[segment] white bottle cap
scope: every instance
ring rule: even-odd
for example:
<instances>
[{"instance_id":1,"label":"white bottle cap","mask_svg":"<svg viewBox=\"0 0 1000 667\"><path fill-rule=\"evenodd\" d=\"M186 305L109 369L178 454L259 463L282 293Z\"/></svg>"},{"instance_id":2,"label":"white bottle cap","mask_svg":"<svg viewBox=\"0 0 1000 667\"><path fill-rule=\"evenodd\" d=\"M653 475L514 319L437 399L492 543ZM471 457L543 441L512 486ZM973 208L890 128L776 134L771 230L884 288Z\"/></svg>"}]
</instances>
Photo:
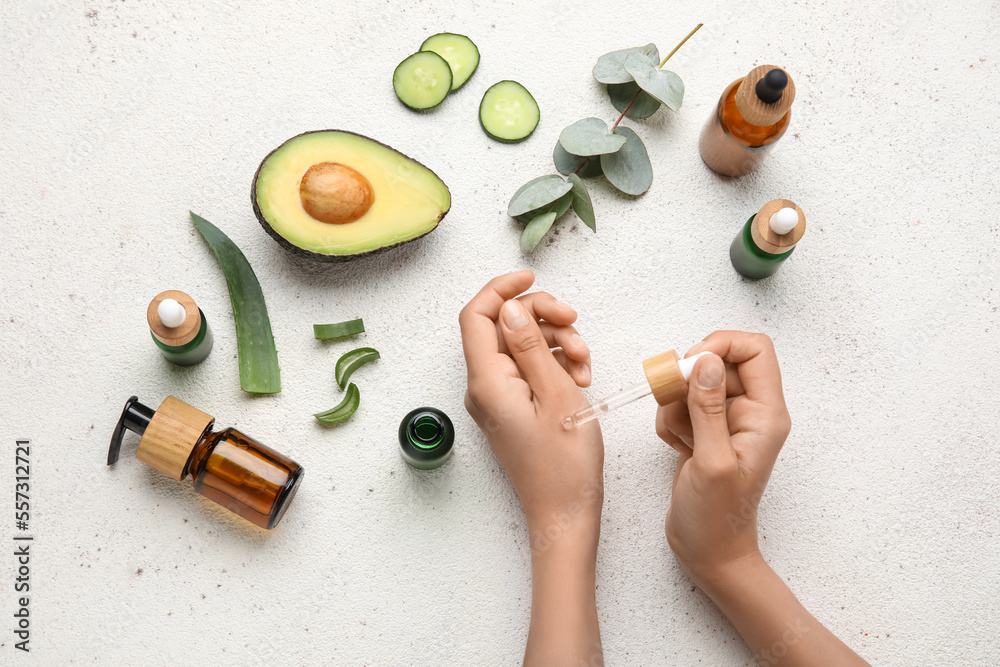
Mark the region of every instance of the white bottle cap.
<instances>
[{"instance_id":1,"label":"white bottle cap","mask_svg":"<svg viewBox=\"0 0 1000 667\"><path fill-rule=\"evenodd\" d=\"M708 351L704 351L690 357L678 360L678 364L681 374L685 381L688 381L695 365L696 361L701 357L712 353Z\"/></svg>"},{"instance_id":2,"label":"white bottle cap","mask_svg":"<svg viewBox=\"0 0 1000 667\"><path fill-rule=\"evenodd\" d=\"M769 225L771 229L775 234L782 235L789 233L799 224L799 217L797 212L794 208L786 207L778 210L769 218Z\"/></svg>"},{"instance_id":3,"label":"white bottle cap","mask_svg":"<svg viewBox=\"0 0 1000 667\"><path fill-rule=\"evenodd\" d=\"M157 309L158 315L160 320L165 327L174 328L183 324L186 320L186 310L179 302L168 297L160 302Z\"/></svg>"}]
</instances>

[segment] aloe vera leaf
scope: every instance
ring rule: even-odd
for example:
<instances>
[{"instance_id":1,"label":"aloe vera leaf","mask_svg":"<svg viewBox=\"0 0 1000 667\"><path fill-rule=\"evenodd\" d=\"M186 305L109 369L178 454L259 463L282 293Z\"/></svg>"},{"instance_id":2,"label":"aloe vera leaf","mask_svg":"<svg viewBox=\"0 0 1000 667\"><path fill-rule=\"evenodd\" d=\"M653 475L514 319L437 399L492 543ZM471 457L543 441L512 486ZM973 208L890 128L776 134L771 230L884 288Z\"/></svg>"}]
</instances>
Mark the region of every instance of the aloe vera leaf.
<instances>
[{"instance_id":1,"label":"aloe vera leaf","mask_svg":"<svg viewBox=\"0 0 1000 667\"><path fill-rule=\"evenodd\" d=\"M358 408L360 401L360 393L356 384L352 383L348 387L344 399L338 405L331 409L324 412L314 414L313 416L322 423L330 424L344 421L354 414Z\"/></svg>"},{"instance_id":2,"label":"aloe vera leaf","mask_svg":"<svg viewBox=\"0 0 1000 667\"><path fill-rule=\"evenodd\" d=\"M275 345L263 293L252 268L241 251L229 237L211 223L193 212L189 212L195 226L207 243L218 261L226 280L233 310L237 339L241 387L245 392L259 394L277 393L281 391L280 372Z\"/></svg>"},{"instance_id":3,"label":"aloe vera leaf","mask_svg":"<svg viewBox=\"0 0 1000 667\"><path fill-rule=\"evenodd\" d=\"M352 320L330 324L313 324L314 338L320 340L329 340L342 338L359 334L365 331L363 320L360 318Z\"/></svg>"},{"instance_id":4,"label":"aloe vera leaf","mask_svg":"<svg viewBox=\"0 0 1000 667\"><path fill-rule=\"evenodd\" d=\"M342 391L347 384L349 379L355 370L368 363L376 360L380 358L379 352L373 348L367 347L362 347L348 352L342 355L336 363L335 378Z\"/></svg>"}]
</instances>

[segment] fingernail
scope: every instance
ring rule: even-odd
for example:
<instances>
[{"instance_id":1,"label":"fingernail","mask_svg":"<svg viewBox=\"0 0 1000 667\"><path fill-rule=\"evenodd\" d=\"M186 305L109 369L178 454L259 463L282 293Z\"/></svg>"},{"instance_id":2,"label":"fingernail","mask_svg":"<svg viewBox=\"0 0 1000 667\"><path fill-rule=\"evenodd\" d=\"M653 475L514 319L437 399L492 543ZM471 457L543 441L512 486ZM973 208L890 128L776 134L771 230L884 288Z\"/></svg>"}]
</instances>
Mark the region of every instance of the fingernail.
<instances>
[{"instance_id":1,"label":"fingernail","mask_svg":"<svg viewBox=\"0 0 1000 667\"><path fill-rule=\"evenodd\" d=\"M555 304L556 306L562 309L575 312L573 308L569 305L561 301L557 300L556 299Z\"/></svg>"},{"instance_id":2,"label":"fingernail","mask_svg":"<svg viewBox=\"0 0 1000 667\"><path fill-rule=\"evenodd\" d=\"M698 382L699 386L705 389L712 389L716 388L721 384L724 373L724 367L719 358L714 355L707 355L700 363L698 377Z\"/></svg>"},{"instance_id":3,"label":"fingernail","mask_svg":"<svg viewBox=\"0 0 1000 667\"><path fill-rule=\"evenodd\" d=\"M573 334L571 338L572 342L577 346L584 349L588 349L585 342L579 334Z\"/></svg>"},{"instance_id":4,"label":"fingernail","mask_svg":"<svg viewBox=\"0 0 1000 667\"><path fill-rule=\"evenodd\" d=\"M581 379L585 382L589 382L591 379L591 371L589 365L585 364L581 364L580 371Z\"/></svg>"},{"instance_id":5,"label":"fingernail","mask_svg":"<svg viewBox=\"0 0 1000 667\"><path fill-rule=\"evenodd\" d=\"M512 299L505 302L502 309L502 313L504 321L508 328L512 330L517 330L527 325L529 320L527 313L524 308L518 301Z\"/></svg>"}]
</instances>

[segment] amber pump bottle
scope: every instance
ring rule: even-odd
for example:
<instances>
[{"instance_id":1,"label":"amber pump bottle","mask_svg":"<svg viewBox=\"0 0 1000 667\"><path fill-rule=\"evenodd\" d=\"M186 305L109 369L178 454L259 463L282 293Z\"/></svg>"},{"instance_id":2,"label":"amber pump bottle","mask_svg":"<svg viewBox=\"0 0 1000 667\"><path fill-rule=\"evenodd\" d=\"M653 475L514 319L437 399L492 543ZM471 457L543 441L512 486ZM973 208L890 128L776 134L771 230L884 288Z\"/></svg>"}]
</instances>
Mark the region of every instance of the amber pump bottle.
<instances>
[{"instance_id":1,"label":"amber pump bottle","mask_svg":"<svg viewBox=\"0 0 1000 667\"><path fill-rule=\"evenodd\" d=\"M731 83L724 91L714 112L704 127L700 139L701 156L706 165L721 175L733 177L745 175L756 169L786 130L791 116L790 108L795 96L795 84L784 70L773 65L762 65L755 68L746 76Z\"/></svg>"},{"instance_id":2,"label":"amber pump bottle","mask_svg":"<svg viewBox=\"0 0 1000 667\"><path fill-rule=\"evenodd\" d=\"M135 455L139 460L179 481L190 473L197 492L262 528L271 529L277 525L291 501L305 471L297 463L233 428L212 431L215 418L170 395L155 411L139 402L134 395L126 403L110 442L107 464L112 465L118 460L122 439L126 429L142 436Z\"/></svg>"}]
</instances>

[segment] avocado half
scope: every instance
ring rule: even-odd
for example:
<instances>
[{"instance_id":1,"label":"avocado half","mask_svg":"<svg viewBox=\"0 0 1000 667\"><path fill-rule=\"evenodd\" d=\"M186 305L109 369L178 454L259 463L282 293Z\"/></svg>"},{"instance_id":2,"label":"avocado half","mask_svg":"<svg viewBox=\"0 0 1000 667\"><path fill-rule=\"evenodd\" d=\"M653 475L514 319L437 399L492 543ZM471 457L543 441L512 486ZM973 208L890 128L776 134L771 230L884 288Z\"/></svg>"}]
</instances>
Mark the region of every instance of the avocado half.
<instances>
[{"instance_id":1,"label":"avocado half","mask_svg":"<svg viewBox=\"0 0 1000 667\"><path fill-rule=\"evenodd\" d=\"M285 142L266 156L254 176L251 195L254 213L265 230L281 245L292 253L318 261L343 261L411 241L432 232L450 209L451 200L449 188L434 172L415 160L369 137L342 130L321 130L300 134Z\"/></svg>"}]
</instances>

